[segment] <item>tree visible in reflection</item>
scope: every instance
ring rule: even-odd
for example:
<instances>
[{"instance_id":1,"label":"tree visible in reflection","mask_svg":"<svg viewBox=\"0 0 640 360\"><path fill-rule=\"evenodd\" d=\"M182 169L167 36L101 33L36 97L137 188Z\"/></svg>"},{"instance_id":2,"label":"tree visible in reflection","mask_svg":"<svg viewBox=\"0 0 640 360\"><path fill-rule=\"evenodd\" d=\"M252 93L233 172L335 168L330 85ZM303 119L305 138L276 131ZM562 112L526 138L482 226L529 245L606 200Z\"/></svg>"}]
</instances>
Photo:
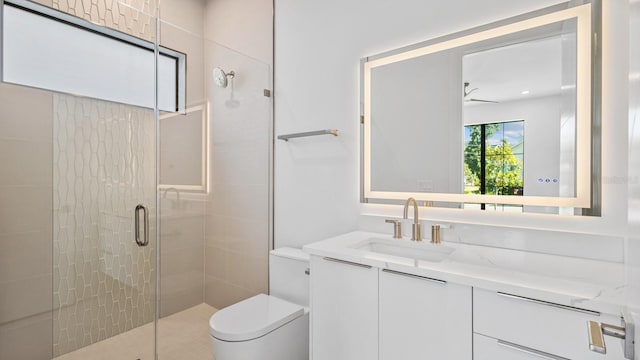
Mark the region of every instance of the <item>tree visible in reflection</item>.
<instances>
[{"instance_id":1,"label":"tree visible in reflection","mask_svg":"<svg viewBox=\"0 0 640 360\"><path fill-rule=\"evenodd\" d=\"M499 123L485 124L485 193L495 195L523 195L523 163L518 157L514 155L512 146L504 137L498 145L489 145L489 140L500 128L503 125ZM476 194L480 194L481 175L482 157L481 159L482 135L481 125L466 126L469 131L469 139L465 146L464 152L465 160L464 167L465 193Z\"/></svg>"}]
</instances>

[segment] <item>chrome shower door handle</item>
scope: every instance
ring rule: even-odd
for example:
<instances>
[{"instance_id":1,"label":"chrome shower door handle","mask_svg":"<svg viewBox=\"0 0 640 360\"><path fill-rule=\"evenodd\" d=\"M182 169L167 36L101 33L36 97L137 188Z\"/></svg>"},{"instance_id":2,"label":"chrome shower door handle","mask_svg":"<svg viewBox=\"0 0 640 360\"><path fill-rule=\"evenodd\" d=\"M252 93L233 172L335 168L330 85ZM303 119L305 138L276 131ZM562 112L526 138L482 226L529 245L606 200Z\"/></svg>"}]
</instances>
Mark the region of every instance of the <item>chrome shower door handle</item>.
<instances>
[{"instance_id":1,"label":"chrome shower door handle","mask_svg":"<svg viewBox=\"0 0 640 360\"><path fill-rule=\"evenodd\" d=\"M135 236L135 240L138 246L143 247L149 245L149 215L146 207L141 204L138 204L135 209L134 214L135 223L134 228ZM140 220L139 218L140 210L142 210L144 218L144 237L145 238L141 239L140 232Z\"/></svg>"}]
</instances>

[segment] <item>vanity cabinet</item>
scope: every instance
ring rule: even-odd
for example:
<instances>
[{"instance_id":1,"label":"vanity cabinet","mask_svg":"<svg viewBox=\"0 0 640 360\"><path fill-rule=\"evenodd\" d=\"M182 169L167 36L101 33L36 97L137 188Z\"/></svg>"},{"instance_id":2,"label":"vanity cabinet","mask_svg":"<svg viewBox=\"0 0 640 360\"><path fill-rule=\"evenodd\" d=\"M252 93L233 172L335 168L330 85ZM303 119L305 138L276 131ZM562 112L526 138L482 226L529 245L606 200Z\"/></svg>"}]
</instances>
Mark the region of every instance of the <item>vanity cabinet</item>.
<instances>
[{"instance_id":1,"label":"vanity cabinet","mask_svg":"<svg viewBox=\"0 0 640 360\"><path fill-rule=\"evenodd\" d=\"M363 265L335 259L311 256L311 287L310 300L312 309L311 314L311 354L313 360L335 360L378 359L378 269Z\"/></svg>"},{"instance_id":2,"label":"vanity cabinet","mask_svg":"<svg viewBox=\"0 0 640 360\"><path fill-rule=\"evenodd\" d=\"M605 337L607 354L590 351L587 325L589 320L614 325L622 325L620 316L605 314L583 308L578 304L569 305L525 297L521 295L482 289L448 282L438 279L364 265L358 263L311 255L311 360L403 360L407 359L488 360L624 360L623 340L609 336Z\"/></svg>"},{"instance_id":3,"label":"vanity cabinet","mask_svg":"<svg viewBox=\"0 0 640 360\"><path fill-rule=\"evenodd\" d=\"M433 359L472 360L472 287L448 283L441 280L381 269L379 276L379 360Z\"/></svg>"},{"instance_id":4,"label":"vanity cabinet","mask_svg":"<svg viewBox=\"0 0 640 360\"><path fill-rule=\"evenodd\" d=\"M473 297L474 360L513 360L544 359L561 360L565 359L588 360L624 360L622 340L606 336L607 355L592 352L589 348L587 325L588 320L613 324L620 324L620 317L600 313L580 308L504 293L473 288Z\"/></svg>"},{"instance_id":5,"label":"vanity cabinet","mask_svg":"<svg viewBox=\"0 0 640 360\"><path fill-rule=\"evenodd\" d=\"M311 352L313 360L342 360L365 359L393 360L414 359L434 359L472 360L472 298L471 287L448 283L442 280L423 277L368 266L336 259L311 256Z\"/></svg>"}]
</instances>

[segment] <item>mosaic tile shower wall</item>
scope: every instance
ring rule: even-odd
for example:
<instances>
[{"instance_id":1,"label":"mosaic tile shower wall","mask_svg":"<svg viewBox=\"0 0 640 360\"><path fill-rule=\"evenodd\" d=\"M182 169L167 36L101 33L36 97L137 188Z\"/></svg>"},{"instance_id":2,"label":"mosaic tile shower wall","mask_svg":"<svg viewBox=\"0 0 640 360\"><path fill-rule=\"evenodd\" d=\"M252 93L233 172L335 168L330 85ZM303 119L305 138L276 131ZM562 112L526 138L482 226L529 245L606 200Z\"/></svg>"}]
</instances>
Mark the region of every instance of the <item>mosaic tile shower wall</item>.
<instances>
[{"instance_id":1,"label":"mosaic tile shower wall","mask_svg":"<svg viewBox=\"0 0 640 360\"><path fill-rule=\"evenodd\" d=\"M133 215L135 206L139 203L146 204L151 214L155 214L155 132L153 111L120 104L59 94L53 96L53 235L53 353L57 356L105 339L152 321L154 316L155 282L154 278L155 260L154 251L156 223L151 215L150 245L142 249L135 244L133 232Z\"/></svg>"},{"instance_id":2,"label":"mosaic tile shower wall","mask_svg":"<svg viewBox=\"0 0 640 360\"><path fill-rule=\"evenodd\" d=\"M38 3L76 16L99 25L113 29L150 41L155 40L155 19L157 0L125 0L121 1L115 0L34 0Z\"/></svg>"}]
</instances>

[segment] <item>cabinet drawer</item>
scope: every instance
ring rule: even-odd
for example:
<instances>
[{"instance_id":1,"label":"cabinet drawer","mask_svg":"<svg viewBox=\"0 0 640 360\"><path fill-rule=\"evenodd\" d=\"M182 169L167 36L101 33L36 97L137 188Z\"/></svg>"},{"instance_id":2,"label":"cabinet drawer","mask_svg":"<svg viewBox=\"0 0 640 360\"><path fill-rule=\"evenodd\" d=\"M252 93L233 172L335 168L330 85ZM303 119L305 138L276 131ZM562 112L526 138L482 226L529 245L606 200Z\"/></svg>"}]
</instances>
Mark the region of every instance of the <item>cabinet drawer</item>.
<instances>
[{"instance_id":1,"label":"cabinet drawer","mask_svg":"<svg viewBox=\"0 0 640 360\"><path fill-rule=\"evenodd\" d=\"M473 338L474 344L474 360L567 360L565 358L524 347L519 345L506 342L482 335L474 334Z\"/></svg>"},{"instance_id":2,"label":"cabinet drawer","mask_svg":"<svg viewBox=\"0 0 640 360\"><path fill-rule=\"evenodd\" d=\"M538 350L547 353L553 354L562 358L585 360L622 359L622 341L614 338L606 338L608 353L606 357L589 350L589 345L587 327L587 321L591 320L619 325L621 319L615 316L602 314L585 310L517 296L474 288L473 315L474 321L473 326L474 332L507 342Z\"/></svg>"}]
</instances>

